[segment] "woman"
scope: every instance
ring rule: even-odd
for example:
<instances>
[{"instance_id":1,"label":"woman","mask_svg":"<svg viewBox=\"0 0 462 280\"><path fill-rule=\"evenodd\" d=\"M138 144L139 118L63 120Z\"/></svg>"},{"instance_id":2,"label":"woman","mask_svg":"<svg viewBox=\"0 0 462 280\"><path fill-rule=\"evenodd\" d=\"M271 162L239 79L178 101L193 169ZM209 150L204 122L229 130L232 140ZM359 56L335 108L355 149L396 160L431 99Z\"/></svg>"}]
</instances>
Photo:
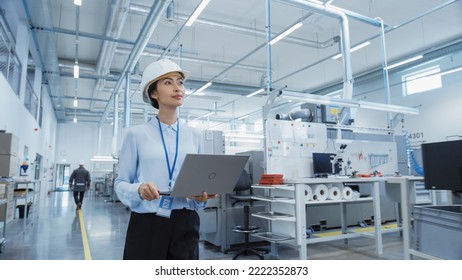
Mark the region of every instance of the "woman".
<instances>
[{"instance_id":1,"label":"woman","mask_svg":"<svg viewBox=\"0 0 462 280\"><path fill-rule=\"evenodd\" d=\"M145 70L142 77L142 84L143 100L159 110L157 116L151 119L145 124L134 126L127 131L119 156L119 172L115 184L115 190L121 202L132 210L127 232L123 259L198 259L199 225L199 217L196 211L199 207L203 207L209 196L204 192L201 196L190 198L169 197L167 194L171 191L175 180L186 154L191 153L201 153L202 147L202 135L200 131L179 122L178 115L178 107L182 105L185 93L183 82L189 74L172 61L165 59L150 64Z\"/></svg>"}]
</instances>

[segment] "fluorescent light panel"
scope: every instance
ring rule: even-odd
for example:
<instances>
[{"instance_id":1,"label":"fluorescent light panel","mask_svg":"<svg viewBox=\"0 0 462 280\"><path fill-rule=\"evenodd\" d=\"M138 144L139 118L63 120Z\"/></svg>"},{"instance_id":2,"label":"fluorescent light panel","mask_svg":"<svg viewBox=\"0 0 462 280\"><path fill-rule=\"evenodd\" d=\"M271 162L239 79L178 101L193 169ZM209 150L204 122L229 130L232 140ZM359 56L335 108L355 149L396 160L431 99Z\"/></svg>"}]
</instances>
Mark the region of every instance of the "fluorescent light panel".
<instances>
[{"instance_id":1,"label":"fluorescent light panel","mask_svg":"<svg viewBox=\"0 0 462 280\"><path fill-rule=\"evenodd\" d=\"M369 45L370 45L370 41L366 41L366 42L360 44L350 49L350 53L352 53L356 51ZM340 53L332 57L332 59L338 59L342 57L343 56L342 53Z\"/></svg>"},{"instance_id":2,"label":"fluorescent light panel","mask_svg":"<svg viewBox=\"0 0 462 280\"><path fill-rule=\"evenodd\" d=\"M77 118L75 116L73 119L73 123L77 123Z\"/></svg>"},{"instance_id":3,"label":"fluorescent light panel","mask_svg":"<svg viewBox=\"0 0 462 280\"><path fill-rule=\"evenodd\" d=\"M297 23L282 33L273 39L269 42L270 45L274 45L274 44L290 34L302 26L303 26L303 23L301 22L299 22Z\"/></svg>"},{"instance_id":4,"label":"fluorescent light panel","mask_svg":"<svg viewBox=\"0 0 462 280\"><path fill-rule=\"evenodd\" d=\"M201 117L207 117L213 114L214 114L213 110L212 112L207 113Z\"/></svg>"},{"instance_id":5,"label":"fluorescent light panel","mask_svg":"<svg viewBox=\"0 0 462 280\"><path fill-rule=\"evenodd\" d=\"M418 56L413 57L409 59L404 60L400 62L390 65L384 68L385 70L389 70L405 64L418 60L424 57L422 55L418 55Z\"/></svg>"},{"instance_id":6,"label":"fluorescent light panel","mask_svg":"<svg viewBox=\"0 0 462 280\"><path fill-rule=\"evenodd\" d=\"M78 6L81 6L82 2L82 0L74 0L74 4Z\"/></svg>"},{"instance_id":7,"label":"fluorescent light panel","mask_svg":"<svg viewBox=\"0 0 462 280\"><path fill-rule=\"evenodd\" d=\"M250 114L247 114L242 116L236 119L241 120L248 118L249 116L250 118Z\"/></svg>"},{"instance_id":8,"label":"fluorescent light panel","mask_svg":"<svg viewBox=\"0 0 462 280\"><path fill-rule=\"evenodd\" d=\"M212 85L212 82L209 82L203 86L196 91L197 92L201 92Z\"/></svg>"},{"instance_id":9,"label":"fluorescent light panel","mask_svg":"<svg viewBox=\"0 0 462 280\"><path fill-rule=\"evenodd\" d=\"M92 160L90 161L103 162L118 162L118 160L116 159L110 158L112 159L105 159L97 158L93 158L89 160Z\"/></svg>"},{"instance_id":10,"label":"fluorescent light panel","mask_svg":"<svg viewBox=\"0 0 462 280\"><path fill-rule=\"evenodd\" d=\"M98 159L113 159L113 157L111 156L98 155L94 155L93 158Z\"/></svg>"},{"instance_id":11,"label":"fluorescent light panel","mask_svg":"<svg viewBox=\"0 0 462 280\"><path fill-rule=\"evenodd\" d=\"M78 101L76 97L73 101L73 107L78 107Z\"/></svg>"},{"instance_id":12,"label":"fluorescent light panel","mask_svg":"<svg viewBox=\"0 0 462 280\"><path fill-rule=\"evenodd\" d=\"M75 79L78 79L79 77L79 65L75 64L74 66L73 73Z\"/></svg>"},{"instance_id":13,"label":"fluorescent light panel","mask_svg":"<svg viewBox=\"0 0 462 280\"><path fill-rule=\"evenodd\" d=\"M228 140L230 141L228 142L243 143L260 143L261 141L262 140L254 139L240 139L232 138Z\"/></svg>"},{"instance_id":14,"label":"fluorescent light panel","mask_svg":"<svg viewBox=\"0 0 462 280\"><path fill-rule=\"evenodd\" d=\"M441 72L442 73L433 74L437 76L442 76L453 73L460 71L462 71L462 67L458 67L460 68L457 68Z\"/></svg>"},{"instance_id":15,"label":"fluorescent light panel","mask_svg":"<svg viewBox=\"0 0 462 280\"><path fill-rule=\"evenodd\" d=\"M377 110L382 111L399 113L417 115L419 114L419 110L415 108L395 105L389 104L376 103L364 101L359 101L359 104L360 108L367 109Z\"/></svg>"},{"instance_id":16,"label":"fluorescent light panel","mask_svg":"<svg viewBox=\"0 0 462 280\"><path fill-rule=\"evenodd\" d=\"M264 91L263 87L262 89L260 89L245 96L248 98L256 95Z\"/></svg>"},{"instance_id":17,"label":"fluorescent light panel","mask_svg":"<svg viewBox=\"0 0 462 280\"><path fill-rule=\"evenodd\" d=\"M265 137L262 135L249 134L239 133L225 133L226 138L227 137L242 138L260 139L262 139Z\"/></svg>"},{"instance_id":18,"label":"fluorescent light panel","mask_svg":"<svg viewBox=\"0 0 462 280\"><path fill-rule=\"evenodd\" d=\"M185 94L187 95L191 95L192 94L197 96L202 96L206 94L199 92L197 92L197 91L193 93L193 91L191 91L187 90Z\"/></svg>"},{"instance_id":19,"label":"fluorescent light panel","mask_svg":"<svg viewBox=\"0 0 462 280\"><path fill-rule=\"evenodd\" d=\"M191 26L198 17L208 4L211 1L209 0L203 0L196 9L187 21L185 25L189 27Z\"/></svg>"}]
</instances>

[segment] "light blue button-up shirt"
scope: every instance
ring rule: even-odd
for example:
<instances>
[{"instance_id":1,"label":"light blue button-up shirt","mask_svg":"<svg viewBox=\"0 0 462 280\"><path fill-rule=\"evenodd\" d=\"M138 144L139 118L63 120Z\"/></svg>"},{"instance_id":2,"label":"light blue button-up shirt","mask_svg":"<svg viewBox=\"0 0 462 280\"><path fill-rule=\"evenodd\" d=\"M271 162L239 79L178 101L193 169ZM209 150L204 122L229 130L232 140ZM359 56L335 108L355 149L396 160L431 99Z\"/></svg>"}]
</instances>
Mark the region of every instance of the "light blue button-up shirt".
<instances>
[{"instance_id":1,"label":"light blue button-up shirt","mask_svg":"<svg viewBox=\"0 0 462 280\"><path fill-rule=\"evenodd\" d=\"M127 130L119 155L118 176L115 181L115 190L120 201L134 212L141 213L153 213L158 211L160 199L156 199L151 201L143 200L139 197L138 189L141 183L153 182L161 192L170 192L169 187L169 171L168 167L157 118L154 117L144 124L131 127ZM202 133L197 129L188 126L180 122L179 129L179 133L178 153L176 165L173 174L173 182L174 182L184 161L186 154L191 153L195 154L203 152L203 142ZM176 145L177 123L170 125L161 123L162 131L169 158L170 166L172 166L175 155ZM173 209L185 209L195 210L205 205L205 203L199 203L193 199L174 197Z\"/></svg>"}]
</instances>

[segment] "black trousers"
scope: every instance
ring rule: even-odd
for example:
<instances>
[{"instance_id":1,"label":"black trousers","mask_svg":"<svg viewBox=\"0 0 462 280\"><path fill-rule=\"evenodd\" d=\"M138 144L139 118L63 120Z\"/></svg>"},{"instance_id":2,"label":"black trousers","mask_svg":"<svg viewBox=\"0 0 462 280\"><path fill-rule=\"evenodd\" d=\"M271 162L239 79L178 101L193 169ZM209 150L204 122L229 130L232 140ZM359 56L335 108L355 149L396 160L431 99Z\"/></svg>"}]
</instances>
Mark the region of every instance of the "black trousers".
<instances>
[{"instance_id":1,"label":"black trousers","mask_svg":"<svg viewBox=\"0 0 462 280\"><path fill-rule=\"evenodd\" d=\"M74 200L77 206L78 203L82 204L83 203L84 195L85 191L74 191L73 194Z\"/></svg>"},{"instance_id":2,"label":"black trousers","mask_svg":"<svg viewBox=\"0 0 462 280\"><path fill-rule=\"evenodd\" d=\"M170 218L165 218L152 213L138 213L132 212L128 226L124 251L123 260L199 260L199 235L200 219L196 211L190 210L182 209L172 211Z\"/></svg>"}]
</instances>

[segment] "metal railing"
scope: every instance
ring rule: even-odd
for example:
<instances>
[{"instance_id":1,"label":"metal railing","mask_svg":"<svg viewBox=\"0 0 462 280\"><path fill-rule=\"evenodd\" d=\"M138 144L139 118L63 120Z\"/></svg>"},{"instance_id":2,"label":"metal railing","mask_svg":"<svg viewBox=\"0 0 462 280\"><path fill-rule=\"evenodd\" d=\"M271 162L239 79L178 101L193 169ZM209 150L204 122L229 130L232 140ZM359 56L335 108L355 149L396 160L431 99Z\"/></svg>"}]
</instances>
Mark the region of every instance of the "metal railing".
<instances>
[{"instance_id":1,"label":"metal railing","mask_svg":"<svg viewBox=\"0 0 462 280\"><path fill-rule=\"evenodd\" d=\"M11 86L14 92L19 96L20 77L21 69L21 65L17 57L14 52L14 41L8 31L8 27L2 14L0 18L0 71L5 77Z\"/></svg>"},{"instance_id":2,"label":"metal railing","mask_svg":"<svg viewBox=\"0 0 462 280\"><path fill-rule=\"evenodd\" d=\"M38 99L29 80L27 80L26 83L25 93L24 100L24 105L34 117L35 118L37 117L38 103Z\"/></svg>"},{"instance_id":3,"label":"metal railing","mask_svg":"<svg viewBox=\"0 0 462 280\"><path fill-rule=\"evenodd\" d=\"M20 86L22 67L21 63L15 51L15 41L4 15L3 11L0 11L0 71L9 83L12 89L19 98L20 92ZM28 78L26 76L26 84L25 88L24 105L29 111L35 119L39 118L39 122L41 123L41 116L37 116L39 100Z\"/></svg>"}]
</instances>

